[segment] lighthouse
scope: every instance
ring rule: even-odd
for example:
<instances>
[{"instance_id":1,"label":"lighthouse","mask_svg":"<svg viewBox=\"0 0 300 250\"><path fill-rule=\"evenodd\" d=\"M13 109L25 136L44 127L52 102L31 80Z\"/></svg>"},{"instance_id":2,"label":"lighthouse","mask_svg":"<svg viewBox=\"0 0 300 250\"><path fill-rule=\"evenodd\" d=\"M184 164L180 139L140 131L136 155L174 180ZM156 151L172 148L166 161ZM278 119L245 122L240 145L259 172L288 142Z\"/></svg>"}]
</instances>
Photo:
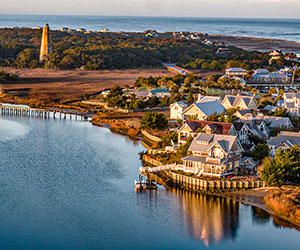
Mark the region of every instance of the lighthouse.
<instances>
[{"instance_id":1,"label":"lighthouse","mask_svg":"<svg viewBox=\"0 0 300 250\"><path fill-rule=\"evenodd\" d=\"M44 61L46 57L52 50L50 36L50 30L48 22L45 27L43 29L41 45L40 54L40 61Z\"/></svg>"}]
</instances>

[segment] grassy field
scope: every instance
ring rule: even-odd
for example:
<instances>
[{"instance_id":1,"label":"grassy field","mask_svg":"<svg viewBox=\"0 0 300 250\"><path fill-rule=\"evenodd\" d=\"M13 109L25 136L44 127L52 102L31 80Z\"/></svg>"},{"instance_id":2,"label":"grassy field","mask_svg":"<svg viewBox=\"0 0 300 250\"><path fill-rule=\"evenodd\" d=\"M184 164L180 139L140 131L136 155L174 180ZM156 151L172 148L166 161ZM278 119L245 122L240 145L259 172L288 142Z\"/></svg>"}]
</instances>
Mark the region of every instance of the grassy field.
<instances>
[{"instance_id":1,"label":"grassy field","mask_svg":"<svg viewBox=\"0 0 300 250\"><path fill-rule=\"evenodd\" d=\"M61 103L72 102L82 98L83 94L91 94L96 93L104 89L110 88L114 86L133 85L136 79L140 76L146 77L153 76L166 76L173 75L172 73L163 68L115 70L81 71L83 70L48 70L40 68L34 69L3 68L3 70L19 75L19 81L7 83L1 85L3 92L13 96L16 96L43 103Z\"/></svg>"}]
</instances>

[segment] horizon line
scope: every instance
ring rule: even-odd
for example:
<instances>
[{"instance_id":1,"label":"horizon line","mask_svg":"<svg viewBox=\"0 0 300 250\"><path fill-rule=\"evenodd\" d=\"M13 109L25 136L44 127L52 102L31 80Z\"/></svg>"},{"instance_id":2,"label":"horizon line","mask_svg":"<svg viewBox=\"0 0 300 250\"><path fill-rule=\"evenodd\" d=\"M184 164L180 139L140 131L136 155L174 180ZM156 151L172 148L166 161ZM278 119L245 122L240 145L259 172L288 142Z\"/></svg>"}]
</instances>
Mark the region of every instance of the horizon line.
<instances>
[{"instance_id":1,"label":"horizon line","mask_svg":"<svg viewBox=\"0 0 300 250\"><path fill-rule=\"evenodd\" d=\"M296 20L300 20L300 18L292 17L269 17L251 16L247 17L243 16L239 17L238 16L234 17L222 16L208 16L210 17L202 16L174 16L170 15L170 16L166 15L162 16L158 15L157 16L149 15L122 15L102 14L44 14L39 14L33 13L35 14L29 13L4 13L0 12L1 15L10 15L31 16L46 16L44 15L51 16L81 16L102 17L135 17L156 18L197 18L218 19L277 19Z\"/></svg>"}]
</instances>

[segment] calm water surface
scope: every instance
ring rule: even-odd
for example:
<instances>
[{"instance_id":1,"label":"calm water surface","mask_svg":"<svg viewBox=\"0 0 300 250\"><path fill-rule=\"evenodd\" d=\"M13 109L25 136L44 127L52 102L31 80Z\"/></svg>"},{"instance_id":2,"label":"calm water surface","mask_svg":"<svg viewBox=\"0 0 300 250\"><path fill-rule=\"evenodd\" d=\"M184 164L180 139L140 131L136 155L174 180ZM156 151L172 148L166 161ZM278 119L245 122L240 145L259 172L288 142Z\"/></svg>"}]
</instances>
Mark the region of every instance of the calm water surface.
<instances>
[{"instance_id":1,"label":"calm water surface","mask_svg":"<svg viewBox=\"0 0 300 250\"><path fill-rule=\"evenodd\" d=\"M247 18L214 18L192 17L152 17L116 16L67 15L18 15L0 14L0 27L30 27L34 28L38 26L43 26L49 22L51 29L59 29L63 26L76 29L81 28L85 28L89 30L99 30L103 28L108 28L112 31L142 31L150 29L155 29L160 32L173 31L181 31L200 32L214 34L261 37L276 38L300 42L300 19L281 19Z\"/></svg>"},{"instance_id":2,"label":"calm water surface","mask_svg":"<svg viewBox=\"0 0 300 250\"><path fill-rule=\"evenodd\" d=\"M138 154L143 148L140 143L135 143L122 136L113 134L107 129L95 127L86 122L62 120L51 120L0 117L0 249L209 249L299 249L300 241L300 232L294 229L281 227L282 223L273 219L266 213L261 210L224 199L165 190L161 189L156 192L135 193L133 182L137 175L140 164Z\"/></svg>"}]
</instances>

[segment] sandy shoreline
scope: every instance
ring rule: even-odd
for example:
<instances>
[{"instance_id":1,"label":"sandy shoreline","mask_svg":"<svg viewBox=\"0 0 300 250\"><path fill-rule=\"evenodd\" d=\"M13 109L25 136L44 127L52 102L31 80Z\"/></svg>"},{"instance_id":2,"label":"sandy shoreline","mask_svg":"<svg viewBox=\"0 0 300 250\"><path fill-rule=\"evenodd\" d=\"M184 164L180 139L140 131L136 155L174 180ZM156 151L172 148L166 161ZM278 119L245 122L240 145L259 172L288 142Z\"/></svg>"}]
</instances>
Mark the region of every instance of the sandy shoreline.
<instances>
[{"instance_id":1,"label":"sandy shoreline","mask_svg":"<svg viewBox=\"0 0 300 250\"><path fill-rule=\"evenodd\" d=\"M209 40L216 41L222 41L224 42L226 46L234 46L247 50L253 51L268 52L276 49L280 49L284 52L291 52L300 53L300 43L292 41L274 38L268 38L240 36L233 36L214 34L210 34L208 37Z\"/></svg>"}]
</instances>

